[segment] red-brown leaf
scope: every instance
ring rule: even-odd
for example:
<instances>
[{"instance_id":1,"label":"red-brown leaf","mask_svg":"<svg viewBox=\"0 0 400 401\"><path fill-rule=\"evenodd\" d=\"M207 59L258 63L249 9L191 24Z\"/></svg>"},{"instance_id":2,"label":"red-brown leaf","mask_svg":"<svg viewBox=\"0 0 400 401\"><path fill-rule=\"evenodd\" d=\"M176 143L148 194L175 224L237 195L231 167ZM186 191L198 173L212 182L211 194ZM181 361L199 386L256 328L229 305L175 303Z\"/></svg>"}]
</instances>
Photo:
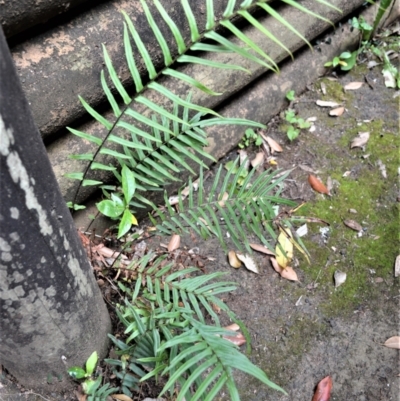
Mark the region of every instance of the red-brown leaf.
<instances>
[{"instance_id":1,"label":"red-brown leaf","mask_svg":"<svg viewBox=\"0 0 400 401\"><path fill-rule=\"evenodd\" d=\"M329 401L331 393L332 385L332 380L330 376L327 376L318 383L317 388L312 399L312 401Z\"/></svg>"},{"instance_id":2,"label":"red-brown leaf","mask_svg":"<svg viewBox=\"0 0 400 401\"><path fill-rule=\"evenodd\" d=\"M330 194L327 188L318 178L311 174L310 174L308 178L308 181L311 187L317 192L325 194L330 195Z\"/></svg>"}]
</instances>

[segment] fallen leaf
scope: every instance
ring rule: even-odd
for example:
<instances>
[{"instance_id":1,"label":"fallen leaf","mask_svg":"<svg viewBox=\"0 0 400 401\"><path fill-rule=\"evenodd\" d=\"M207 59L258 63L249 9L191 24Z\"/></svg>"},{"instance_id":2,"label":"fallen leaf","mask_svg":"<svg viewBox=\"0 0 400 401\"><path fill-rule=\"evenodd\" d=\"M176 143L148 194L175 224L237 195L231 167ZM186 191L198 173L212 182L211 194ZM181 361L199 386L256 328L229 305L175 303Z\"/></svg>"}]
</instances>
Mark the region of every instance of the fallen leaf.
<instances>
[{"instance_id":1,"label":"fallen leaf","mask_svg":"<svg viewBox=\"0 0 400 401\"><path fill-rule=\"evenodd\" d=\"M306 165L302 164L299 164L299 166L302 170L310 173L314 173L314 170L310 167Z\"/></svg>"},{"instance_id":2,"label":"fallen leaf","mask_svg":"<svg viewBox=\"0 0 400 401\"><path fill-rule=\"evenodd\" d=\"M349 82L351 83L347 84L344 86L344 90L356 90L362 87L363 83L364 82Z\"/></svg>"},{"instance_id":3,"label":"fallen leaf","mask_svg":"<svg viewBox=\"0 0 400 401\"><path fill-rule=\"evenodd\" d=\"M237 258L244 264L247 269L257 274L259 274L259 270L257 265L253 258L250 255L246 254L236 253Z\"/></svg>"},{"instance_id":4,"label":"fallen leaf","mask_svg":"<svg viewBox=\"0 0 400 401\"><path fill-rule=\"evenodd\" d=\"M385 69L382 72L384 79L386 88L387 87L392 88L396 88L396 80L394 75L391 70Z\"/></svg>"},{"instance_id":5,"label":"fallen leaf","mask_svg":"<svg viewBox=\"0 0 400 401\"><path fill-rule=\"evenodd\" d=\"M329 114L331 116L340 116L344 113L345 109L342 105L341 107L336 108L330 111Z\"/></svg>"},{"instance_id":6,"label":"fallen leaf","mask_svg":"<svg viewBox=\"0 0 400 401\"><path fill-rule=\"evenodd\" d=\"M348 211L350 212L348 213L357 214L357 210L352 208L351 207Z\"/></svg>"},{"instance_id":7,"label":"fallen leaf","mask_svg":"<svg viewBox=\"0 0 400 401\"><path fill-rule=\"evenodd\" d=\"M298 278L297 274L293 269L292 267L288 266L284 268L280 266L275 258L271 257L270 259L273 267L276 272L280 274L283 278L293 281L299 281Z\"/></svg>"},{"instance_id":8,"label":"fallen leaf","mask_svg":"<svg viewBox=\"0 0 400 401\"><path fill-rule=\"evenodd\" d=\"M255 168L263 163L264 159L264 153L262 152L258 152L255 157L251 162L252 167Z\"/></svg>"},{"instance_id":9,"label":"fallen leaf","mask_svg":"<svg viewBox=\"0 0 400 401\"><path fill-rule=\"evenodd\" d=\"M180 244L180 236L176 234L172 235L172 236L167 248L169 252L171 252L179 248Z\"/></svg>"},{"instance_id":10,"label":"fallen leaf","mask_svg":"<svg viewBox=\"0 0 400 401\"><path fill-rule=\"evenodd\" d=\"M235 251L232 250L228 252L228 260L231 267L238 268L242 265L241 261L238 258L235 252Z\"/></svg>"},{"instance_id":11,"label":"fallen leaf","mask_svg":"<svg viewBox=\"0 0 400 401\"><path fill-rule=\"evenodd\" d=\"M305 120L311 122L316 122L317 121L317 117L313 116L311 117L309 117Z\"/></svg>"},{"instance_id":12,"label":"fallen leaf","mask_svg":"<svg viewBox=\"0 0 400 401\"><path fill-rule=\"evenodd\" d=\"M227 340L234 344L239 346L245 344L246 340L243 334L239 332L231 335L223 335L222 337ZM236 324L231 324L231 325L224 327L224 329L232 331L237 331L241 328Z\"/></svg>"},{"instance_id":13,"label":"fallen leaf","mask_svg":"<svg viewBox=\"0 0 400 401\"><path fill-rule=\"evenodd\" d=\"M332 380L330 376L327 376L318 383L316 390L312 399L312 401L329 401L331 393L332 385L333 385Z\"/></svg>"},{"instance_id":14,"label":"fallen leaf","mask_svg":"<svg viewBox=\"0 0 400 401\"><path fill-rule=\"evenodd\" d=\"M370 69L378 65L379 63L375 61L369 61L367 65L367 68Z\"/></svg>"},{"instance_id":15,"label":"fallen leaf","mask_svg":"<svg viewBox=\"0 0 400 401\"><path fill-rule=\"evenodd\" d=\"M357 137L351 142L351 148L358 147L363 148L367 143L369 139L370 135L370 133L368 132L359 132Z\"/></svg>"},{"instance_id":16,"label":"fallen leaf","mask_svg":"<svg viewBox=\"0 0 400 401\"><path fill-rule=\"evenodd\" d=\"M400 336L394 336L388 339L387 339L383 345L389 348L400 349Z\"/></svg>"},{"instance_id":17,"label":"fallen leaf","mask_svg":"<svg viewBox=\"0 0 400 401\"><path fill-rule=\"evenodd\" d=\"M285 269L284 267L280 273L280 275L284 278L293 281L299 281L298 278L297 274L292 267L288 266Z\"/></svg>"},{"instance_id":18,"label":"fallen leaf","mask_svg":"<svg viewBox=\"0 0 400 401\"><path fill-rule=\"evenodd\" d=\"M238 324L234 323L230 325L224 327L224 329L233 331L237 331L241 328L240 327Z\"/></svg>"},{"instance_id":19,"label":"fallen leaf","mask_svg":"<svg viewBox=\"0 0 400 401\"><path fill-rule=\"evenodd\" d=\"M349 219L343 221L346 226L358 232L362 230L362 226L360 224L353 220Z\"/></svg>"},{"instance_id":20,"label":"fallen leaf","mask_svg":"<svg viewBox=\"0 0 400 401\"><path fill-rule=\"evenodd\" d=\"M321 82L320 87L321 87L321 91L325 96L326 94L326 86L324 82Z\"/></svg>"},{"instance_id":21,"label":"fallen leaf","mask_svg":"<svg viewBox=\"0 0 400 401\"><path fill-rule=\"evenodd\" d=\"M311 187L317 192L325 194L330 195L330 194L328 190L324 184L316 177L314 175L310 174L308 178L308 181Z\"/></svg>"},{"instance_id":22,"label":"fallen leaf","mask_svg":"<svg viewBox=\"0 0 400 401\"><path fill-rule=\"evenodd\" d=\"M384 178L386 179L387 178L387 174L386 167L380 159L378 159L377 163L380 171L383 177Z\"/></svg>"},{"instance_id":23,"label":"fallen leaf","mask_svg":"<svg viewBox=\"0 0 400 401\"><path fill-rule=\"evenodd\" d=\"M276 259L278 263L282 268L286 268L289 263L293 257L293 244L291 240L292 238L292 234L289 228L281 231L278 237L278 241L276 247L275 246Z\"/></svg>"},{"instance_id":24,"label":"fallen leaf","mask_svg":"<svg viewBox=\"0 0 400 401\"><path fill-rule=\"evenodd\" d=\"M244 169L247 170L248 170L250 162L249 163L248 155L247 151L243 149L239 149L237 153L239 154L239 162L240 166L244 165Z\"/></svg>"},{"instance_id":25,"label":"fallen leaf","mask_svg":"<svg viewBox=\"0 0 400 401\"><path fill-rule=\"evenodd\" d=\"M394 275L395 277L399 277L400 275L400 256L399 254L396 258L395 262Z\"/></svg>"},{"instance_id":26,"label":"fallen leaf","mask_svg":"<svg viewBox=\"0 0 400 401\"><path fill-rule=\"evenodd\" d=\"M229 197L229 196L228 192L224 192L224 193L218 203L221 207L224 207L225 206L225 202Z\"/></svg>"},{"instance_id":27,"label":"fallen leaf","mask_svg":"<svg viewBox=\"0 0 400 401\"><path fill-rule=\"evenodd\" d=\"M111 397L117 400L122 401L134 401L130 397L124 394L112 394Z\"/></svg>"},{"instance_id":28,"label":"fallen leaf","mask_svg":"<svg viewBox=\"0 0 400 401\"><path fill-rule=\"evenodd\" d=\"M268 136L264 136L262 137L266 140L272 151L272 154L274 151L278 152L282 152L283 150L282 148L275 140Z\"/></svg>"},{"instance_id":29,"label":"fallen leaf","mask_svg":"<svg viewBox=\"0 0 400 401\"><path fill-rule=\"evenodd\" d=\"M335 270L334 276L335 286L336 288L343 284L346 280L347 276L347 274L338 270L336 272Z\"/></svg>"},{"instance_id":30,"label":"fallen leaf","mask_svg":"<svg viewBox=\"0 0 400 401\"><path fill-rule=\"evenodd\" d=\"M341 106L337 103L332 101L329 101L317 100L316 103L318 106L323 107L329 107L331 108Z\"/></svg>"},{"instance_id":31,"label":"fallen leaf","mask_svg":"<svg viewBox=\"0 0 400 401\"><path fill-rule=\"evenodd\" d=\"M380 283L384 281L382 277L377 277L374 279L375 283Z\"/></svg>"},{"instance_id":32,"label":"fallen leaf","mask_svg":"<svg viewBox=\"0 0 400 401\"><path fill-rule=\"evenodd\" d=\"M249 244L252 249L268 255L275 256L275 254L274 252L270 250L266 247L262 245L256 244Z\"/></svg>"}]
</instances>

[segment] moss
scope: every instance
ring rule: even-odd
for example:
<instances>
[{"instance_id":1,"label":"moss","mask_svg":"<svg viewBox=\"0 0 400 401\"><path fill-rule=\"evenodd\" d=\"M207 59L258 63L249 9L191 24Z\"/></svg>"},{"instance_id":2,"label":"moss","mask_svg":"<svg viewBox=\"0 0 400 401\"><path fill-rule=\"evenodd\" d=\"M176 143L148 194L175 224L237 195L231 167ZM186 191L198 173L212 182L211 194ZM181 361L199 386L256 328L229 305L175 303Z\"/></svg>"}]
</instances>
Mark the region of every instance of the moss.
<instances>
[{"instance_id":1,"label":"moss","mask_svg":"<svg viewBox=\"0 0 400 401\"><path fill-rule=\"evenodd\" d=\"M376 121L366 126L358 126L345 132L341 140L343 146L347 146L360 130L369 130L371 134L366 150L371 149L371 155L364 160L361 156L364 152L354 149L350 152L355 156L345 162L351 175L343 178L343 163L336 163L342 167L330 172L332 179L338 181L340 185L335 194L330 199L317 195L317 201L302 208L302 214L316 216L331 223L330 237L327 246L318 246L311 240L305 242L312 255L312 267L304 267L305 273L312 279L324 284L319 290L324 299L321 305L323 312L330 316L344 315L380 296L379 285L373 280L377 277L383 278L385 285L389 284L389 291L393 275L393 264L398 252L399 228L399 203L395 201L397 194L392 180L397 176L398 160L398 136L391 133L382 133L382 121ZM347 281L335 290L333 286L333 276L336 269L347 273ZM344 219L353 219L363 226L362 236L344 225ZM386 166L388 179L384 179L378 167L378 159ZM317 228L312 228L315 239L321 239ZM357 214L350 213L348 209L355 209ZM332 158L341 156L332 152Z\"/></svg>"}]
</instances>

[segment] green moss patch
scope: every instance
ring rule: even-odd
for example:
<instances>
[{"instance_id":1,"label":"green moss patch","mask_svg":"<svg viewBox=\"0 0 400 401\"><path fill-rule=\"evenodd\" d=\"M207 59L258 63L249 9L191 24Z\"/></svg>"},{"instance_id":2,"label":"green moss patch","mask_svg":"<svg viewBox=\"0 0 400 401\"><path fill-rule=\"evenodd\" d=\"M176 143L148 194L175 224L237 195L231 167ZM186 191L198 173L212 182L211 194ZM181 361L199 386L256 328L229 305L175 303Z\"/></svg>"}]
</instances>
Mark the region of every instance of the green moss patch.
<instances>
[{"instance_id":1,"label":"green moss patch","mask_svg":"<svg viewBox=\"0 0 400 401\"><path fill-rule=\"evenodd\" d=\"M308 267L302 263L305 272L309 279L316 280L320 285L317 291L324 297L321 306L323 311L330 316L345 315L381 296L382 288L393 290L393 269L394 261L399 251L399 204L396 200L397 194L396 183L399 156L398 151L399 137L393 133L382 133L382 121L377 121L367 126L359 126L346 132L340 141L342 145L348 149L348 145L359 131L370 131L371 135L365 152L357 149L350 150L351 157L346 160L345 167L350 174L344 177L343 163L337 163L338 168L328 173L339 185L331 198L318 195L315 202L307 205L300 210L303 215L318 217L330 223L329 237L326 244L321 243L321 237L318 226L311 228L314 240L305 241L312 256L312 265ZM333 276L337 269L347 274L346 283L335 289L333 285ZM364 228L360 234L344 225L343 220L351 219L359 223ZM378 164L379 159L386 168L387 178L383 177ZM332 152L330 158L343 157ZM354 209L357 213L351 213L349 209ZM370 156L365 158L366 153Z\"/></svg>"}]
</instances>

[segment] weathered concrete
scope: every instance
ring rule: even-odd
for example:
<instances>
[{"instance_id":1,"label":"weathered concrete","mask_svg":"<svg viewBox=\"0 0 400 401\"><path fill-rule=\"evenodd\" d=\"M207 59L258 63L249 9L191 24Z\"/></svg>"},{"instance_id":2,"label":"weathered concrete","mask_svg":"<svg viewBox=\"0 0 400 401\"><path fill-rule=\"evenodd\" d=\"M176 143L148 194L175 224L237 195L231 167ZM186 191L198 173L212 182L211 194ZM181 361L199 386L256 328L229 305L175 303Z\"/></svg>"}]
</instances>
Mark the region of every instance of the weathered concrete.
<instances>
[{"instance_id":1,"label":"weathered concrete","mask_svg":"<svg viewBox=\"0 0 400 401\"><path fill-rule=\"evenodd\" d=\"M86 2L88 0L23 0L13 1L9 0L0 2L0 24L3 28L6 37L10 37L31 27L40 23L44 23L54 16L64 13L82 3Z\"/></svg>"},{"instance_id":2,"label":"weathered concrete","mask_svg":"<svg viewBox=\"0 0 400 401\"><path fill-rule=\"evenodd\" d=\"M44 146L31 114L20 84L3 34L0 29L0 221L0 329L1 334L0 351L1 364L24 386L44 393L74 388L66 372L66 366L82 365L96 348L101 359L106 356L111 325L110 318L70 214L61 195Z\"/></svg>"},{"instance_id":3,"label":"weathered concrete","mask_svg":"<svg viewBox=\"0 0 400 401\"><path fill-rule=\"evenodd\" d=\"M129 86L132 81L126 65L125 55L122 44L123 18L120 11L124 10L133 20L137 30L145 42L155 65L159 66L162 60L162 54L147 22L139 1L119 0L111 0L99 4L66 23L14 46L12 52L27 98L31 105L36 124L44 138L70 124L85 113L78 99L78 95L82 96L93 106L99 105L105 98L100 83L100 72L104 67L101 43L105 44L123 84ZM188 24L179 0L161 1L168 12L183 32L185 40L190 40ZM200 28L206 25L205 1L193 3L193 10ZM172 55L176 55L175 42L169 29L159 16L158 25L170 44ZM215 15L221 15L228 0L215 1ZM142 60L138 64L139 70L144 74L145 69ZM148 2L155 16L159 15L152 3Z\"/></svg>"},{"instance_id":4,"label":"weathered concrete","mask_svg":"<svg viewBox=\"0 0 400 401\"><path fill-rule=\"evenodd\" d=\"M252 74L248 74L234 70L217 70L197 65L184 65L178 69L193 77L201 80L214 90L224 94L220 96L208 96L199 91L193 91L193 102L213 108L236 93L263 74L267 69L248 60L240 58L228 53L222 54L205 54L205 58L227 63L236 63L250 70ZM78 138L73 138L69 135L61 138L48 147L49 155L63 194L67 200L73 200L80 183L61 177L65 172L82 171L85 167L85 163L81 161L72 161L67 158L72 153L85 153L93 151L93 144L83 141ZM305 36L312 39L332 25L304 14L290 7L286 7L281 10L282 15L291 23ZM264 16L259 18L260 22L279 38L293 51L299 49L304 43L296 35L285 29L275 19ZM278 62L288 55L280 47L268 40L256 29L252 27L245 27L245 32L250 37L265 51ZM191 89L188 85L174 79L162 78L163 84L184 98ZM320 4L311 1L308 7L334 21L340 20L341 14L330 9L322 8ZM80 127L79 129L103 138L106 134L104 128L95 123L91 122ZM357 0L350 2L342 0L335 0L333 3L343 10L346 15L362 3L362 0ZM87 198L93 191L92 187L79 188L78 203ZM157 103L164 103L164 99L156 93L147 91L146 95ZM90 172L91 178L105 180L107 176L102 171ZM134 105L133 108L141 113L145 113L146 109L140 105ZM116 118L110 113L106 113L106 118L112 121ZM221 146L224 140L216 139L217 146ZM235 139L231 138L228 142L234 146ZM297 81L302 82L301 73ZM222 132L227 132L225 127ZM241 117L238 113L235 117Z\"/></svg>"}]
</instances>

